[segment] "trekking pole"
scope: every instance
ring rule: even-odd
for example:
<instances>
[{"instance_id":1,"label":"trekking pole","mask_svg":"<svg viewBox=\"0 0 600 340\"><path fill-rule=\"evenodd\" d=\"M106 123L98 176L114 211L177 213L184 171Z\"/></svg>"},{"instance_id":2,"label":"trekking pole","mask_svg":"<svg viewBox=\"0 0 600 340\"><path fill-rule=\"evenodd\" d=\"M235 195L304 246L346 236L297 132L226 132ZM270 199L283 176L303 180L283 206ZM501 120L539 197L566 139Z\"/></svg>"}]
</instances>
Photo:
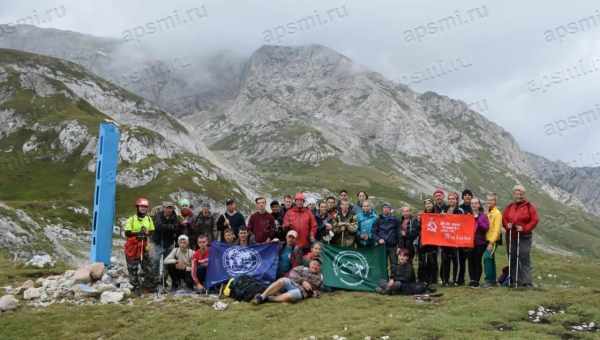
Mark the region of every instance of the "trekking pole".
<instances>
[{"instance_id":1,"label":"trekking pole","mask_svg":"<svg viewBox=\"0 0 600 340\"><path fill-rule=\"evenodd\" d=\"M518 288L519 269L519 265L520 259L519 257L520 253L520 233L518 230L517 235L517 251L516 258L517 256L516 263L516 288Z\"/></svg>"},{"instance_id":2,"label":"trekking pole","mask_svg":"<svg viewBox=\"0 0 600 340\"><path fill-rule=\"evenodd\" d=\"M511 265L512 259L511 255L512 245L512 239L511 234L512 236L512 230L509 229L508 234L508 259L509 257L508 267L509 271L508 272L508 279L509 287L511 287L512 283L512 278Z\"/></svg>"}]
</instances>

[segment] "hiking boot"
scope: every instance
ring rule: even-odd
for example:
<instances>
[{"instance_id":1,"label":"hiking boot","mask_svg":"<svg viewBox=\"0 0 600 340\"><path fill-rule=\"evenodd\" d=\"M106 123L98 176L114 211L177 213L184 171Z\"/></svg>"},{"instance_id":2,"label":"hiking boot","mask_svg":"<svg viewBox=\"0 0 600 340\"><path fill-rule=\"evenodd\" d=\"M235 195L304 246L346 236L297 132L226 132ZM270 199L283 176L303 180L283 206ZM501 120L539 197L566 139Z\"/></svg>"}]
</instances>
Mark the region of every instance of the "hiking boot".
<instances>
[{"instance_id":1,"label":"hiking boot","mask_svg":"<svg viewBox=\"0 0 600 340\"><path fill-rule=\"evenodd\" d=\"M481 287L484 288L489 288L496 287L496 284L494 283L486 282L482 284Z\"/></svg>"},{"instance_id":2,"label":"hiking boot","mask_svg":"<svg viewBox=\"0 0 600 340\"><path fill-rule=\"evenodd\" d=\"M254 299L253 302L253 304L259 305L265 302L265 298L260 294L257 294Z\"/></svg>"},{"instance_id":3,"label":"hiking boot","mask_svg":"<svg viewBox=\"0 0 600 340\"><path fill-rule=\"evenodd\" d=\"M193 290L195 293L200 294L205 294L207 292L205 288L200 288L194 287Z\"/></svg>"},{"instance_id":4,"label":"hiking boot","mask_svg":"<svg viewBox=\"0 0 600 340\"><path fill-rule=\"evenodd\" d=\"M386 292L383 288L379 287L376 288L376 293L381 294L385 294Z\"/></svg>"},{"instance_id":5,"label":"hiking boot","mask_svg":"<svg viewBox=\"0 0 600 340\"><path fill-rule=\"evenodd\" d=\"M478 288L479 286L479 282L475 281L470 281L469 283L469 287L474 288Z\"/></svg>"}]
</instances>

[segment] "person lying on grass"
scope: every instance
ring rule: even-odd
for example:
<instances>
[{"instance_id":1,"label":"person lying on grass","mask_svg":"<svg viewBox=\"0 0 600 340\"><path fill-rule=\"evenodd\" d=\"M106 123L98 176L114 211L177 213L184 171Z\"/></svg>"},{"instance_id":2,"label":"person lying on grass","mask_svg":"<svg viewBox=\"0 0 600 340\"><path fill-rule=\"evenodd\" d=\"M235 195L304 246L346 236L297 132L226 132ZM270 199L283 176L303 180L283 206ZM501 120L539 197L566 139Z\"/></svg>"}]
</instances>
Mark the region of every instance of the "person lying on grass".
<instances>
[{"instance_id":1,"label":"person lying on grass","mask_svg":"<svg viewBox=\"0 0 600 340\"><path fill-rule=\"evenodd\" d=\"M288 277L281 278L272 283L263 293L255 296L253 304L261 304L268 301L273 302L296 302L311 297L318 297L320 294L320 290L323 282L323 278L321 272L321 261L317 259L310 260L309 267L303 266L298 266L291 270Z\"/></svg>"}]
</instances>

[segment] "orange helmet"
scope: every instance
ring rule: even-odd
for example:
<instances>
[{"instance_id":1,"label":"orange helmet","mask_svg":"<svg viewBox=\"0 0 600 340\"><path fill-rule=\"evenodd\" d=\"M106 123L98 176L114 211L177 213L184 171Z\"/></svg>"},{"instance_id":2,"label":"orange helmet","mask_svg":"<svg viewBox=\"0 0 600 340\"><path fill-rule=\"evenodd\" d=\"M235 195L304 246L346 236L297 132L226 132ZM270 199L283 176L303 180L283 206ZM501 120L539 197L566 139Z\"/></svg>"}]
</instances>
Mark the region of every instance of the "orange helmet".
<instances>
[{"instance_id":1,"label":"orange helmet","mask_svg":"<svg viewBox=\"0 0 600 340\"><path fill-rule=\"evenodd\" d=\"M150 204L149 203L148 199L140 197L140 198L137 199L135 203L136 207L141 206L149 207Z\"/></svg>"},{"instance_id":2,"label":"orange helmet","mask_svg":"<svg viewBox=\"0 0 600 340\"><path fill-rule=\"evenodd\" d=\"M295 194L294 199L295 200L304 200L305 198L304 199L304 194L301 192L299 192Z\"/></svg>"}]
</instances>

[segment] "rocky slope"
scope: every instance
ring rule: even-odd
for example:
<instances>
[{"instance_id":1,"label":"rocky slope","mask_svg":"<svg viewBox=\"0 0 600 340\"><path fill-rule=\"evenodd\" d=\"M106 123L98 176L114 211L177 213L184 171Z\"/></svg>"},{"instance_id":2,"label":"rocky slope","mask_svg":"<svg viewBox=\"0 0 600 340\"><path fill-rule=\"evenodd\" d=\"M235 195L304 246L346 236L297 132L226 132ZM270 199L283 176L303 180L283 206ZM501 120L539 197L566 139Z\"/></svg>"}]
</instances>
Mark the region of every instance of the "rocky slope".
<instances>
[{"instance_id":1,"label":"rocky slope","mask_svg":"<svg viewBox=\"0 0 600 340\"><path fill-rule=\"evenodd\" d=\"M0 127L0 149L3 155L0 164L0 198L4 203L0 242L14 254L30 254L36 249L29 245L53 240L39 235L38 229L47 235L56 226L59 234L87 226L90 218L88 208L91 203L95 162L96 137L99 123L109 119L119 124L121 132L118 184L118 213L120 217L131 213L131 204L136 196L147 195L156 203L186 197L195 202L208 201L220 207L226 197L238 197L244 206L248 206L245 191L237 182L232 180L234 176L200 155L210 155L205 146L196 140L176 118L143 100L86 71L78 65L52 58L11 50L0 50L0 116L3 123ZM54 248L61 259L70 262L82 256L69 251L59 251L59 245L52 247L37 247L39 251L49 252Z\"/></svg>"},{"instance_id":2,"label":"rocky slope","mask_svg":"<svg viewBox=\"0 0 600 340\"><path fill-rule=\"evenodd\" d=\"M551 161L543 157L529 153L527 153L530 163L538 176L547 184L565 193L561 198L564 202L569 203L575 202L583 207L587 211L596 215L600 216L600 167L586 167L574 168L563 162L557 161Z\"/></svg>"}]
</instances>

